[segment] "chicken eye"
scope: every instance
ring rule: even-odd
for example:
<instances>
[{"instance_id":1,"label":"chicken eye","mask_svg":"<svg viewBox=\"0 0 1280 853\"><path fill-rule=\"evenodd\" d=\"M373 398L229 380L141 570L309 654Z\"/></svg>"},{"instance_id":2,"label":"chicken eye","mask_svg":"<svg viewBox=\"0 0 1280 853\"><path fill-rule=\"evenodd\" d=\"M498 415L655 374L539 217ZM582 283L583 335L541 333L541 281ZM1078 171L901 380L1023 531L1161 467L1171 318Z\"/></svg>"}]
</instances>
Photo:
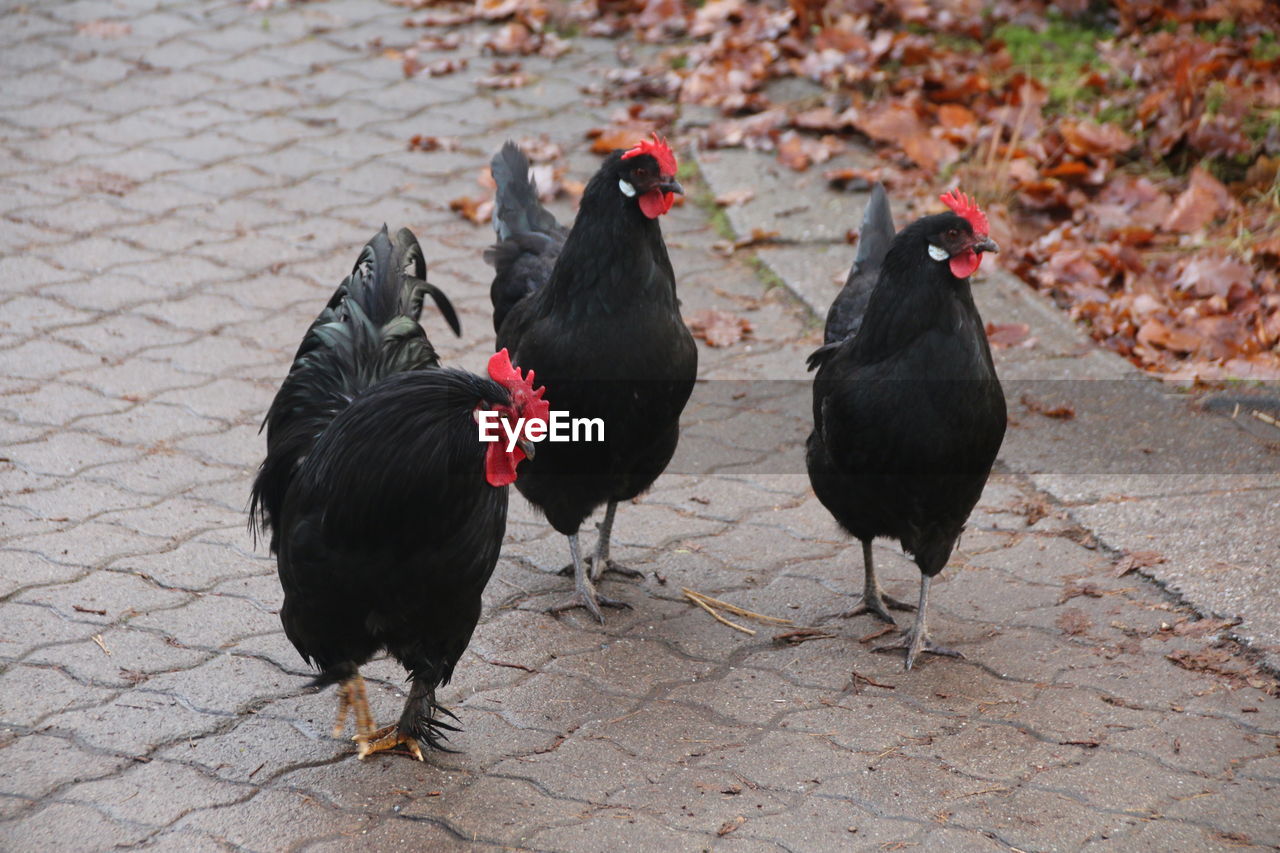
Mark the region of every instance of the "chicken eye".
<instances>
[{"instance_id":1,"label":"chicken eye","mask_svg":"<svg viewBox=\"0 0 1280 853\"><path fill-rule=\"evenodd\" d=\"M958 229L953 228L949 229L946 236L951 240L958 239L959 235Z\"/></svg>"},{"instance_id":2,"label":"chicken eye","mask_svg":"<svg viewBox=\"0 0 1280 853\"><path fill-rule=\"evenodd\" d=\"M647 177L650 171L645 167L637 167L634 171L634 175L639 178Z\"/></svg>"}]
</instances>

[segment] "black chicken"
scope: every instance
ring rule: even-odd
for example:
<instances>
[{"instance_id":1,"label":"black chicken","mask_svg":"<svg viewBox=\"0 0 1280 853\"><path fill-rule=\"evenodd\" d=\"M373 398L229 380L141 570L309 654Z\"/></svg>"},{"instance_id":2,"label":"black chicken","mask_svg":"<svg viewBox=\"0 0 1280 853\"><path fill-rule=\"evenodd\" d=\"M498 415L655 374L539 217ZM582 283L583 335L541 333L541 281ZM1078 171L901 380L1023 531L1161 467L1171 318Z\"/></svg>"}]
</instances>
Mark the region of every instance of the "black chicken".
<instances>
[{"instance_id":1,"label":"black chicken","mask_svg":"<svg viewBox=\"0 0 1280 853\"><path fill-rule=\"evenodd\" d=\"M445 296L425 281L425 265L419 243L407 229L390 238L385 226L364 248L355 267L309 330L265 420L268 450L253 487L250 511L260 530L269 530L284 594L281 618L287 635L302 656L321 670L314 685L340 682L337 736L349 710L354 710L360 757L404 743L421 760L421 744L439 748L443 730L456 730L438 714L452 715L435 702L435 688L447 682L479 619L482 591L496 563L505 527L509 484L530 446L481 443L476 419L480 410L494 410L503 418L547 417L547 405L502 352L489 361L490 379L442 367L418 320L424 294L430 293L456 332L457 319ZM398 724L375 731L358 667L384 648L408 669L413 686Z\"/></svg>"},{"instance_id":2,"label":"black chicken","mask_svg":"<svg viewBox=\"0 0 1280 853\"><path fill-rule=\"evenodd\" d=\"M683 191L676 179L676 157L657 135L626 151L614 151L586 187L573 228L567 235L537 200L524 155L510 142L493 159L493 173L497 187L495 227L500 242L486 255L497 268L492 288L498 346L509 348L518 363L534 368L559 408L576 417L603 419L606 437L602 442L545 443L523 471L516 488L545 514L555 529L569 538L576 593L553 610L584 606L601 622L600 605L625 606L598 594L594 586L606 568L637 576L609 559L610 538L617 505L645 491L667 466L678 444L679 419L696 379L698 351L681 317L674 275L657 218L670 209L674 193ZM579 551L578 530L585 519L600 505L607 505L589 576Z\"/></svg>"},{"instance_id":3,"label":"black chicken","mask_svg":"<svg viewBox=\"0 0 1280 853\"><path fill-rule=\"evenodd\" d=\"M807 467L816 494L844 529L862 541L865 583L861 604L850 613L869 612L893 623L885 605L911 609L883 595L873 571L871 543L877 535L898 539L923 573L915 626L901 641L882 648L905 648L907 670L921 651L958 656L956 652L934 645L927 632L926 611L930 581L944 568L967 518L981 494L1006 430L1006 408L981 319L972 298L968 277L978 268L982 253L999 251L988 235L987 218L971 200L957 192L941 197L952 212L923 217L894 237L883 191L876 194L866 216L857 262L828 319L825 344L809 358L809 367L819 369L814 384L814 427L807 444ZM880 269L874 283L868 275L878 256Z\"/></svg>"}]
</instances>

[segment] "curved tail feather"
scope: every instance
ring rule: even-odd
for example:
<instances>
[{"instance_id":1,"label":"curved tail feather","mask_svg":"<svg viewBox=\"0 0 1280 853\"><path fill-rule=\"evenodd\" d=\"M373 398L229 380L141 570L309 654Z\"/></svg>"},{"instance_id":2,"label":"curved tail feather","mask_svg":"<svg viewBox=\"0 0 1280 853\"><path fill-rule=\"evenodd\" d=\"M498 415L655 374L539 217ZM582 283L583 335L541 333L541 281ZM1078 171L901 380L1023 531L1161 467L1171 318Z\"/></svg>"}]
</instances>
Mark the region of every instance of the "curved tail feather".
<instances>
[{"instance_id":1,"label":"curved tail feather","mask_svg":"<svg viewBox=\"0 0 1280 853\"><path fill-rule=\"evenodd\" d=\"M402 229L392 238L385 225L363 248L350 274L342 282L304 336L292 364L262 423L267 435L267 455L256 476L249 503L250 523L257 533L271 530L271 550L276 551L279 518L286 492L296 470L330 422L363 390L394 373L437 367L440 361L419 321L424 297L429 294L454 332L461 331L456 312L444 293L426 281L426 264L420 244L409 229Z\"/></svg>"}]
</instances>

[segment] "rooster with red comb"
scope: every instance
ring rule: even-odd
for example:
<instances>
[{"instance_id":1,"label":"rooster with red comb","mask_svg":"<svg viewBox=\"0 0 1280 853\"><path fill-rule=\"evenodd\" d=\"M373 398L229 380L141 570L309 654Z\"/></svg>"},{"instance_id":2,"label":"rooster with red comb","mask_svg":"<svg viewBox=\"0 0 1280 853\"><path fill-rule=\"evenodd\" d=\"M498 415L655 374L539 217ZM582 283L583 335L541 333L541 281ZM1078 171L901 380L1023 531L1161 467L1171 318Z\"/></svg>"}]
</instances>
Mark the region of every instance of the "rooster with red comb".
<instances>
[{"instance_id":1,"label":"rooster with red comb","mask_svg":"<svg viewBox=\"0 0 1280 853\"><path fill-rule=\"evenodd\" d=\"M933 642L927 627L927 602L932 579L942 571L988 478L1006 429L1006 405L969 282L985 253L998 251L983 213L972 199L956 190L940 198L950 211L921 218L895 235L883 189L878 187L864 220L857 261L828 318L824 345L809 357L809 367L817 369L813 392L814 427L807 444L807 467L816 495L845 530L862 542L864 586L860 601L845 616L867 613L893 624L888 608L914 609L884 593L875 574L871 543L877 536L895 539L912 555L922 575L915 625L900 640L881 649L906 648L905 667L910 670L921 652L961 656Z\"/></svg>"},{"instance_id":2,"label":"rooster with red comb","mask_svg":"<svg viewBox=\"0 0 1280 853\"><path fill-rule=\"evenodd\" d=\"M557 406L573 416L603 420L605 441L544 444L522 472L516 487L568 538L576 591L553 610L584 606L597 620L604 621L600 606L625 606L598 593L595 586L606 569L638 576L610 559L611 535L617 506L644 492L664 470L677 448L680 415L691 393L697 370L697 347L681 316L675 277L659 223L681 190L674 151L657 135L610 155L586 187L573 228L566 232L539 203L524 154L510 142L491 161L496 191L494 224L499 242L485 255L496 267L491 293L498 346L509 348L518 364L535 369ZM577 534L584 521L600 506L605 506L593 562L584 561Z\"/></svg>"},{"instance_id":3,"label":"rooster with red comb","mask_svg":"<svg viewBox=\"0 0 1280 853\"><path fill-rule=\"evenodd\" d=\"M349 714L354 717L359 758L401 746L421 761L424 747L440 747L453 715L436 701L436 689L449 681L481 614L481 594L495 566L505 531L509 486L534 452L526 432L517 442L482 442L477 421L487 417L510 422L548 419L549 409L531 373L521 374L504 350L491 356L487 378L442 366L419 321L424 297L430 294L456 332L457 316L443 294L425 280L426 266L419 242L406 228L392 236L385 227L367 244L355 266L307 332L266 418L267 454L253 485L251 512L260 529L269 534L284 595L280 616L286 635L303 658L320 670L313 685L339 684L338 736ZM399 721L377 730L358 668L383 649L407 669L412 684Z\"/></svg>"}]
</instances>

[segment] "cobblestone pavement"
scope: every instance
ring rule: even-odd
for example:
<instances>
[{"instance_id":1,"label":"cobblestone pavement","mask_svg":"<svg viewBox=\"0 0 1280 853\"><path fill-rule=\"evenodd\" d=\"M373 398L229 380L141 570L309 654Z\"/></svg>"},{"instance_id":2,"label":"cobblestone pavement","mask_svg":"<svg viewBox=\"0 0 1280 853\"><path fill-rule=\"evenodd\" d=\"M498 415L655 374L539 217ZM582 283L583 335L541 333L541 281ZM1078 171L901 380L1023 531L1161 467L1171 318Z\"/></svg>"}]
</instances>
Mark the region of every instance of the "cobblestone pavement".
<instances>
[{"instance_id":1,"label":"cobblestone pavement","mask_svg":"<svg viewBox=\"0 0 1280 853\"><path fill-rule=\"evenodd\" d=\"M263 448L256 427L308 322L380 223L411 227L424 242L433 278L459 307L466 337L454 340L435 315L425 323L447 362L480 370L491 340L483 248L491 234L452 215L447 200L477 191L475 177L504 138L544 135L565 146L572 174L584 179L596 166L581 137L612 109L583 104L579 84L616 64L613 43L581 39L559 60L525 59L532 85L498 94L476 89L490 62L476 47L486 31L463 27L466 73L410 81L369 42L404 40L404 10L374 2L321 2L252 13L242 4L80 1L7 6L0 27L0 395L0 847L6 850L443 849L498 846L552 850L934 850L1217 849L1280 846L1280 720L1271 679L1206 621L1138 574L1115 577L1114 554L1083 523L1115 517L1106 500L1082 495L1066 506L1008 467L993 478L957 555L935 590L935 633L966 652L966 661L929 660L904 674L900 658L869 651L878 622L836 618L859 583L860 559L810 493L797 460L773 473L672 474L618 516L618 556L647 573L643 581L606 581L606 591L633 604L599 626L579 612L554 618L541 611L566 591L564 543L518 499L480 628L442 697L462 718L455 754L356 761L349 743L329 737L335 695L305 690L307 671L280 631L275 567L245 531L246 491ZM767 292L750 265L709 251L717 236L701 208L688 203L664 221L687 312L712 306L745 314L756 326L753 341L701 353L704 377L755 380L798 378L817 333L809 312L777 289ZM749 421L772 418L800 436L808 415L757 390L754 416L694 400L684 452L710 453ZM795 646L772 639L789 628L754 623L751 637L716 622L680 597L684 585L831 635ZM367 667L375 713L389 720L401 706L402 672L381 660ZM894 594L913 595L918 574L896 548L881 542L876 552ZM460 149L426 154L405 151L412 133L458 137Z\"/></svg>"}]
</instances>

